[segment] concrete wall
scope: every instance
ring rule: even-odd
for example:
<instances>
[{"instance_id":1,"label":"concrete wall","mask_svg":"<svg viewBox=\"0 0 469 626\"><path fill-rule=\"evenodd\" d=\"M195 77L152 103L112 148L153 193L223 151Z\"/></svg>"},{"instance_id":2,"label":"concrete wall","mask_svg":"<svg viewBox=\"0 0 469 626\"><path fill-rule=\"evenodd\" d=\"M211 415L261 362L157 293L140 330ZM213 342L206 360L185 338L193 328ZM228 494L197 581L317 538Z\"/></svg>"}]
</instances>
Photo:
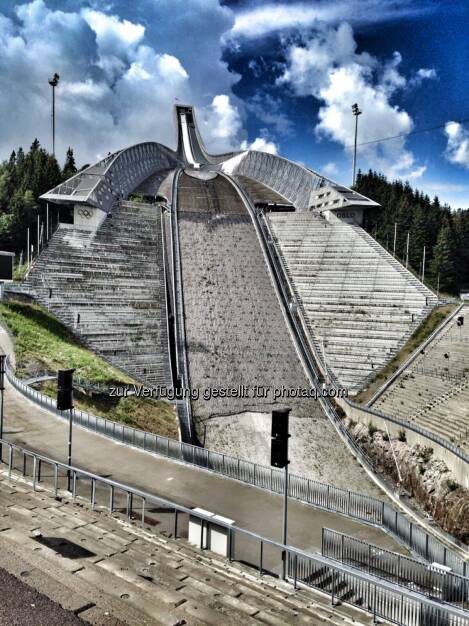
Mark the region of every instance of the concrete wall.
<instances>
[{"instance_id":1,"label":"concrete wall","mask_svg":"<svg viewBox=\"0 0 469 626\"><path fill-rule=\"evenodd\" d=\"M86 204L78 204L74 206L74 227L91 232L96 232L106 217L107 213L102 210Z\"/></svg>"}]
</instances>

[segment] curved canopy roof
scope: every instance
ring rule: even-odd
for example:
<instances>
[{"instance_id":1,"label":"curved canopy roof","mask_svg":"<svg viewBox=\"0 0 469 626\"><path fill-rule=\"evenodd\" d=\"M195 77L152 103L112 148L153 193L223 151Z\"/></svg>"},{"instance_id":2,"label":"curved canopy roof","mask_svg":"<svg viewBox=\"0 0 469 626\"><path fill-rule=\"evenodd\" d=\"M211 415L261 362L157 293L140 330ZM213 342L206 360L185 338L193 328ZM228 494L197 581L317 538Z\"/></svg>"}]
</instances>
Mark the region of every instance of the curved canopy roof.
<instances>
[{"instance_id":1,"label":"curved canopy roof","mask_svg":"<svg viewBox=\"0 0 469 626\"><path fill-rule=\"evenodd\" d=\"M100 161L78 173L66 181L41 196L42 199L58 203L88 204L109 212L116 200L127 197L143 181L155 172L161 169L171 169L177 167L179 163L175 152L163 145L155 142L143 142L110 154Z\"/></svg>"}]
</instances>

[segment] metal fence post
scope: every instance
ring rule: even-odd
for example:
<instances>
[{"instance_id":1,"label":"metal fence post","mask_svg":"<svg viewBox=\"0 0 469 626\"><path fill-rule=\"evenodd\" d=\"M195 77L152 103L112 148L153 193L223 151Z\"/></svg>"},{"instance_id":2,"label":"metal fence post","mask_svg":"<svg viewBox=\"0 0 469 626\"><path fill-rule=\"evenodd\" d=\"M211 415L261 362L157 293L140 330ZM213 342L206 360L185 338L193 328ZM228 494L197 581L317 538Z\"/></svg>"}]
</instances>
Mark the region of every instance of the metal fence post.
<instances>
[{"instance_id":1,"label":"metal fence post","mask_svg":"<svg viewBox=\"0 0 469 626\"><path fill-rule=\"evenodd\" d=\"M177 539L178 537L178 511L179 510L175 509L174 516L174 538Z\"/></svg>"},{"instance_id":2,"label":"metal fence post","mask_svg":"<svg viewBox=\"0 0 469 626\"><path fill-rule=\"evenodd\" d=\"M141 525L143 529L145 522L145 514L146 504L146 500L143 496L142 501L142 506Z\"/></svg>"},{"instance_id":3,"label":"metal fence post","mask_svg":"<svg viewBox=\"0 0 469 626\"><path fill-rule=\"evenodd\" d=\"M11 477L13 461L13 448L10 444L9 447L9 458L8 477L9 481L11 481Z\"/></svg>"},{"instance_id":4,"label":"metal fence post","mask_svg":"<svg viewBox=\"0 0 469 626\"><path fill-rule=\"evenodd\" d=\"M55 496L57 499L58 493L58 465L56 462L54 465L54 488Z\"/></svg>"},{"instance_id":5,"label":"metal fence post","mask_svg":"<svg viewBox=\"0 0 469 626\"><path fill-rule=\"evenodd\" d=\"M109 503L109 510L111 514L113 513L114 505L114 486L112 485L110 486Z\"/></svg>"},{"instance_id":6,"label":"metal fence post","mask_svg":"<svg viewBox=\"0 0 469 626\"><path fill-rule=\"evenodd\" d=\"M36 489L36 470L37 460L36 456L33 456L33 491L37 490Z\"/></svg>"},{"instance_id":7,"label":"metal fence post","mask_svg":"<svg viewBox=\"0 0 469 626\"><path fill-rule=\"evenodd\" d=\"M262 578L263 570L263 542L261 539L260 544L260 549L259 568L259 574Z\"/></svg>"}]
</instances>

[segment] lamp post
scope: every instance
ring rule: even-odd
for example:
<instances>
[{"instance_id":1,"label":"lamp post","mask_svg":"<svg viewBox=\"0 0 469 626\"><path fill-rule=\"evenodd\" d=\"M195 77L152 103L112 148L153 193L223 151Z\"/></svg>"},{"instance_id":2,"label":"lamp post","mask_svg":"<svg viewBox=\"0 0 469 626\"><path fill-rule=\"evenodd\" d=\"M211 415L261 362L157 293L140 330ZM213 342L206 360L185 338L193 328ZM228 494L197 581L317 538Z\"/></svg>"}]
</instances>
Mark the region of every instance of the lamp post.
<instances>
[{"instance_id":1,"label":"lamp post","mask_svg":"<svg viewBox=\"0 0 469 626\"><path fill-rule=\"evenodd\" d=\"M353 165L353 175L352 186L355 185L356 179L356 164L357 144L358 122L358 116L363 113L360 111L357 103L352 105L352 113L355 117L355 131L354 142Z\"/></svg>"},{"instance_id":2,"label":"lamp post","mask_svg":"<svg viewBox=\"0 0 469 626\"><path fill-rule=\"evenodd\" d=\"M51 115L52 119L52 152L55 157L55 89L59 82L60 76L56 73L54 73L53 77L48 81L52 88L52 111Z\"/></svg>"}]
</instances>

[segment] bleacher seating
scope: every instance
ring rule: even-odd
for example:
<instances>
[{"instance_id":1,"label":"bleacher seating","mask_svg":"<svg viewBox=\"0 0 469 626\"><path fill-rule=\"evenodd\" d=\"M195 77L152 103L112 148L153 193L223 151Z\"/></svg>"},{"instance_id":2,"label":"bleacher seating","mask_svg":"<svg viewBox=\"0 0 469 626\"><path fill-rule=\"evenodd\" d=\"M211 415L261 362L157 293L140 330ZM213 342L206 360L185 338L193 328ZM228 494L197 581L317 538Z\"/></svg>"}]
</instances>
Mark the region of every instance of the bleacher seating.
<instances>
[{"instance_id":1,"label":"bleacher seating","mask_svg":"<svg viewBox=\"0 0 469 626\"><path fill-rule=\"evenodd\" d=\"M405 372L377 399L372 408L384 413L411 421L439 435L469 451L469 307L465 306L449 323L445 328L413 362ZM458 326L457 321L460 316L464 316L467 320L462 326Z\"/></svg>"},{"instance_id":2,"label":"bleacher seating","mask_svg":"<svg viewBox=\"0 0 469 626\"><path fill-rule=\"evenodd\" d=\"M25 283L38 300L67 325L89 346L112 363L151 385L170 384L161 222L161 211L159 207L135 203L123 202L114 208L112 216L108 216L95 234L64 224L60 226L33 266Z\"/></svg>"},{"instance_id":3,"label":"bleacher seating","mask_svg":"<svg viewBox=\"0 0 469 626\"><path fill-rule=\"evenodd\" d=\"M209 551L200 551L182 539L175 540L165 527L166 522L152 526L150 510L146 530L131 525L100 512L41 491L33 492L30 486L17 482L10 484L4 476L0 476L0 566L33 588L77 615L88 624L126 626L181 626L258 624L285 625L291 624L330 625L372 625L372 616L349 606L331 607L330 596L308 589L293 590L293 584L284 582L266 572L261 579L252 567L226 560ZM336 600L348 591L336 585ZM166 517L158 508L160 521Z\"/></svg>"},{"instance_id":4,"label":"bleacher seating","mask_svg":"<svg viewBox=\"0 0 469 626\"><path fill-rule=\"evenodd\" d=\"M332 216L330 222L313 212L268 213L268 219L289 276L308 325L324 349L326 361L335 373L340 383L349 388L350 393L357 393L399 350L436 303L437 297L421 283L360 227L345 223Z\"/></svg>"}]
</instances>

